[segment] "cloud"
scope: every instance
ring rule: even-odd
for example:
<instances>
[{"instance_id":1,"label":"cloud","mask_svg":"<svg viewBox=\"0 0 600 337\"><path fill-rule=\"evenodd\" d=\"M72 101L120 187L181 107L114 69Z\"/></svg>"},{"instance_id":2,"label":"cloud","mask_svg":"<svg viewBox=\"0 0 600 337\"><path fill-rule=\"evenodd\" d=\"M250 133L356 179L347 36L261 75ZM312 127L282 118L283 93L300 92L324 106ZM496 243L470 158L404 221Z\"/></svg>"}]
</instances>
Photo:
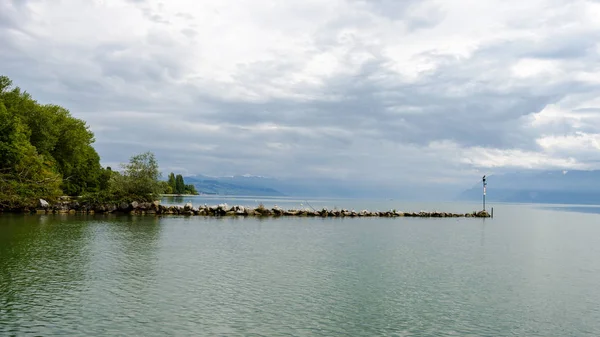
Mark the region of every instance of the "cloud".
<instances>
[{"instance_id":1,"label":"cloud","mask_svg":"<svg viewBox=\"0 0 600 337\"><path fill-rule=\"evenodd\" d=\"M247 173L277 177L325 177L392 185L436 181L459 185L484 172L518 169L597 169L600 109L600 35L600 3L593 1L500 1L399 1L319 0L279 2L257 1L245 4L235 1L94 1L66 0L59 3L0 0L0 70L42 102L60 103L85 120L96 133L97 147L106 165L126 161L132 153L154 150L165 170L175 169L191 174L227 175Z\"/></svg>"}]
</instances>

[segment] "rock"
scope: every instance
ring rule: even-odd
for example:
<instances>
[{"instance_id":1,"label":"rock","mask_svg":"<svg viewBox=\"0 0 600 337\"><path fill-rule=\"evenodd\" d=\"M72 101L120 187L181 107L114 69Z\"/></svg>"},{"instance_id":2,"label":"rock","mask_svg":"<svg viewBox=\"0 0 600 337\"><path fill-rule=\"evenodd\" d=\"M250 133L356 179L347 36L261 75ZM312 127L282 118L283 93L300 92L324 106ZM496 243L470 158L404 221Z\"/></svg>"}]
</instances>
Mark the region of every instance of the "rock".
<instances>
[{"instance_id":1,"label":"rock","mask_svg":"<svg viewBox=\"0 0 600 337\"><path fill-rule=\"evenodd\" d=\"M39 199L38 207L39 206L41 208L45 209L49 208L50 205L49 204L46 200L42 199Z\"/></svg>"},{"instance_id":2,"label":"rock","mask_svg":"<svg viewBox=\"0 0 600 337\"><path fill-rule=\"evenodd\" d=\"M139 204L138 202L134 201L130 203L130 208L135 210L136 209L138 208Z\"/></svg>"},{"instance_id":3,"label":"rock","mask_svg":"<svg viewBox=\"0 0 600 337\"><path fill-rule=\"evenodd\" d=\"M191 202L190 204L189 202L185 204L184 207L184 211L189 211L193 210L193 206Z\"/></svg>"},{"instance_id":4,"label":"rock","mask_svg":"<svg viewBox=\"0 0 600 337\"><path fill-rule=\"evenodd\" d=\"M490 217L490 215L487 211L483 210L485 211L481 211L475 214L477 215L475 215L476 217L485 218Z\"/></svg>"},{"instance_id":5,"label":"rock","mask_svg":"<svg viewBox=\"0 0 600 337\"><path fill-rule=\"evenodd\" d=\"M122 202L119 206L119 210L124 211L128 210L129 206L129 204L124 202Z\"/></svg>"},{"instance_id":6,"label":"rock","mask_svg":"<svg viewBox=\"0 0 600 337\"><path fill-rule=\"evenodd\" d=\"M151 208L156 211L158 211L159 210L161 205L160 206L160 201L153 201L151 204Z\"/></svg>"}]
</instances>

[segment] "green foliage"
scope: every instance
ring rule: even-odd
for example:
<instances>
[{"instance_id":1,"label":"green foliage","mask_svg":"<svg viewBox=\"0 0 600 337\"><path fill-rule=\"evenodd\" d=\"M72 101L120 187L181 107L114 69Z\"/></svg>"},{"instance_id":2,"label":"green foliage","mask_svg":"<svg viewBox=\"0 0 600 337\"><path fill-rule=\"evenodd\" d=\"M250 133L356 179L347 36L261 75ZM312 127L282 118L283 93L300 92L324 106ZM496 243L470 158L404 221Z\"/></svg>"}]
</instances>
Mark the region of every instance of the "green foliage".
<instances>
[{"instance_id":1,"label":"green foliage","mask_svg":"<svg viewBox=\"0 0 600 337\"><path fill-rule=\"evenodd\" d=\"M34 100L27 92L23 92L19 87L12 88L12 82L7 76L0 76L0 124L0 153L1 165L5 170L10 167L14 169L17 164L16 158L26 152L28 156L42 156L42 166L31 167L39 170L43 167L51 172L60 174L62 181L61 187L64 193L71 195L78 195L85 192L91 192L100 190L103 170L100 165L98 154L91 145L94 141L93 133L89 129L85 122L71 116L69 111L57 105L43 105ZM31 146L34 151L28 150L24 152L26 146Z\"/></svg>"},{"instance_id":2,"label":"green foliage","mask_svg":"<svg viewBox=\"0 0 600 337\"><path fill-rule=\"evenodd\" d=\"M9 114L6 108L2 102L0 102L0 169L13 168L23 154L23 147L27 145L27 136L17 118Z\"/></svg>"},{"instance_id":3,"label":"green foliage","mask_svg":"<svg viewBox=\"0 0 600 337\"><path fill-rule=\"evenodd\" d=\"M161 175L154 154L150 152L132 156L128 164L122 164L122 172L114 171L108 166L102 173L101 181L107 180L106 185L108 187L97 192L86 193L81 197L82 202L92 203L115 203L135 201L143 202L157 200L167 184L166 182L160 180Z\"/></svg>"},{"instance_id":4,"label":"green foliage","mask_svg":"<svg viewBox=\"0 0 600 337\"><path fill-rule=\"evenodd\" d=\"M4 77L0 77L0 208L19 208L35 206L37 199L42 198L52 200L58 197L61 193L60 189L61 177L56 171L52 161L48 157L38 154L36 148L29 143L29 131L14 114L10 113L1 99L3 90L10 85L10 80Z\"/></svg>"},{"instance_id":5,"label":"green foliage","mask_svg":"<svg viewBox=\"0 0 600 337\"><path fill-rule=\"evenodd\" d=\"M176 180L175 176L173 172L172 171L169 175L168 180L168 184L170 187L171 193L166 193L169 194L174 193L176 190Z\"/></svg>"},{"instance_id":6,"label":"green foliage","mask_svg":"<svg viewBox=\"0 0 600 337\"><path fill-rule=\"evenodd\" d=\"M173 189L169 182L165 181L161 181L161 193L166 194L173 194Z\"/></svg>"},{"instance_id":7,"label":"green foliage","mask_svg":"<svg viewBox=\"0 0 600 337\"><path fill-rule=\"evenodd\" d=\"M34 206L41 199L52 201L62 194L73 195L82 195L84 200L91 202L147 201L156 200L160 193L194 193L195 187L184 184L183 177L170 174L168 182L161 182L157 163L153 154L149 152L133 156L128 164L122 166L123 172L113 171L110 167L102 168L98 154L92 146L95 140L93 134L84 121L71 116L70 112L62 107L50 104L46 105L40 104L27 93L12 85L12 81L7 76L0 76L0 209L13 209Z\"/></svg>"},{"instance_id":8,"label":"green foliage","mask_svg":"<svg viewBox=\"0 0 600 337\"><path fill-rule=\"evenodd\" d=\"M197 195L199 194L196 189L194 185L190 184L189 185L185 184L184 178L181 174L175 175L172 171L169 175L168 180L164 184L162 190L164 194L188 194Z\"/></svg>"},{"instance_id":9,"label":"green foliage","mask_svg":"<svg viewBox=\"0 0 600 337\"><path fill-rule=\"evenodd\" d=\"M102 169L98 180L99 188L100 191L104 191L108 190L110 178L113 172L112 171L111 167L107 167L106 169Z\"/></svg>"},{"instance_id":10,"label":"green foliage","mask_svg":"<svg viewBox=\"0 0 600 337\"><path fill-rule=\"evenodd\" d=\"M194 185L192 184L188 184L190 185L185 185L185 194L199 195L197 194L199 194L196 189Z\"/></svg>"},{"instance_id":11,"label":"green foliage","mask_svg":"<svg viewBox=\"0 0 600 337\"><path fill-rule=\"evenodd\" d=\"M183 178L182 175L178 174L176 177L175 184L175 193L178 194L184 194L185 192L185 183Z\"/></svg>"},{"instance_id":12,"label":"green foliage","mask_svg":"<svg viewBox=\"0 0 600 337\"><path fill-rule=\"evenodd\" d=\"M123 170L122 174L117 173L112 175L109 182L109 190L116 195L136 197L140 201L147 201L156 200L161 192L161 184L159 180L161 176L154 154L150 152L132 156L128 164L122 165Z\"/></svg>"}]
</instances>

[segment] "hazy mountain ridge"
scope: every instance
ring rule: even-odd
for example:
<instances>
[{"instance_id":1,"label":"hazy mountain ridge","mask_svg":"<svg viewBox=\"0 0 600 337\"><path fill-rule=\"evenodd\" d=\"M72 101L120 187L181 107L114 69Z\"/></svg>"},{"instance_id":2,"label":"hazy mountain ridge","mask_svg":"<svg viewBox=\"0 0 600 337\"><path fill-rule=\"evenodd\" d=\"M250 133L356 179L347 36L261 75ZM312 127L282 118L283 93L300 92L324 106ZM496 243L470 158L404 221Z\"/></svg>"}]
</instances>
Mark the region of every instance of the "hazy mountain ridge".
<instances>
[{"instance_id":1,"label":"hazy mountain ridge","mask_svg":"<svg viewBox=\"0 0 600 337\"><path fill-rule=\"evenodd\" d=\"M302 177L287 179L281 179L257 176L241 175L222 177L214 177L201 175L185 176L186 182L194 185L199 192L205 194L228 195L263 196L323 197L344 198L390 198L408 200L430 200L434 198L447 200L456 194L456 188L436 187L436 194L430 193L431 189L420 186L406 186L400 187L392 185L373 184L366 181L353 181L319 178L308 178Z\"/></svg>"},{"instance_id":2,"label":"hazy mountain ridge","mask_svg":"<svg viewBox=\"0 0 600 337\"><path fill-rule=\"evenodd\" d=\"M241 195L264 196L283 196L287 195L270 187L268 182L270 179L261 177L245 176L221 177L211 177L198 175L196 176L189 176L185 178L187 182L194 185L198 191L202 194L229 195Z\"/></svg>"},{"instance_id":3,"label":"hazy mountain ridge","mask_svg":"<svg viewBox=\"0 0 600 337\"><path fill-rule=\"evenodd\" d=\"M532 171L499 175L488 176L487 201L530 203L588 204L600 204L600 171ZM462 192L458 197L462 200L482 200L482 186L479 182L471 188Z\"/></svg>"}]
</instances>

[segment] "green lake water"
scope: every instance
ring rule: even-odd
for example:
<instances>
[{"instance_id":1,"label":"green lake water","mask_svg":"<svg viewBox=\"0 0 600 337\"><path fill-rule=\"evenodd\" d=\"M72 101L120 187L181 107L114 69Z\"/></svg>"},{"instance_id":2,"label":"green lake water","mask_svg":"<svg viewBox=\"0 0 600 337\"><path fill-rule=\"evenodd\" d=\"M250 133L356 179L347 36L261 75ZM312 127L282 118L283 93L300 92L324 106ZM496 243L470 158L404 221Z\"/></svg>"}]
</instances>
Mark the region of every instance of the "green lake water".
<instances>
[{"instance_id":1,"label":"green lake water","mask_svg":"<svg viewBox=\"0 0 600 337\"><path fill-rule=\"evenodd\" d=\"M600 215L593 208L523 205L495 205L495 219L346 218L342 219L284 218L279 219L79 215L0 215L0 336L168 336L566 336L600 336ZM388 201L386 205L408 210L472 211L475 205L450 204L398 206L398 202ZM358 206L358 201L309 201L313 207ZM307 204L301 200L269 200L284 205Z\"/></svg>"}]
</instances>

